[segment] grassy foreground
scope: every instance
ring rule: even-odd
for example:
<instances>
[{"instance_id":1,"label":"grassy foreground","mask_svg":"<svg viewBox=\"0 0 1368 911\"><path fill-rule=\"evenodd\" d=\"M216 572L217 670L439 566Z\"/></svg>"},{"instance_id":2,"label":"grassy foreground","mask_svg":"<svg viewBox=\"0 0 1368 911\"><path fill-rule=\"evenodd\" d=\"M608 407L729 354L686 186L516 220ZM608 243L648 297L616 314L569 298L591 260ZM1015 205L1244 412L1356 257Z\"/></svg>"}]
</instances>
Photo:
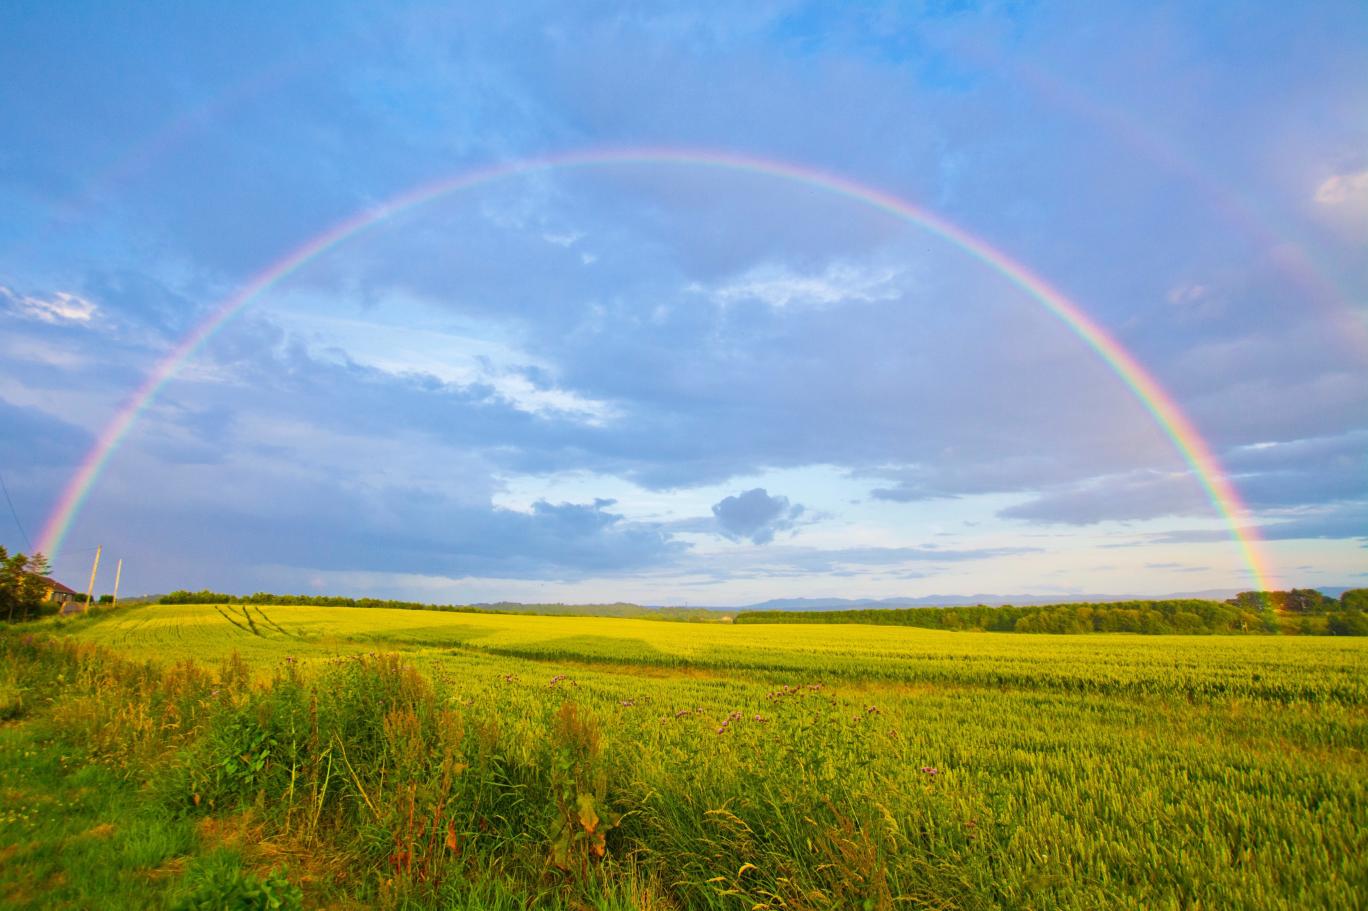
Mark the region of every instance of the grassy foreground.
<instances>
[{"instance_id":1,"label":"grassy foreground","mask_svg":"<svg viewBox=\"0 0 1368 911\"><path fill-rule=\"evenodd\" d=\"M694 625L621 619L467 615L326 607L144 606L0 637L0 904L18 907L277 907L304 906L502 908L1358 908L1368 901L1368 640L1228 637L1010 636L879 627Z\"/></svg>"}]
</instances>

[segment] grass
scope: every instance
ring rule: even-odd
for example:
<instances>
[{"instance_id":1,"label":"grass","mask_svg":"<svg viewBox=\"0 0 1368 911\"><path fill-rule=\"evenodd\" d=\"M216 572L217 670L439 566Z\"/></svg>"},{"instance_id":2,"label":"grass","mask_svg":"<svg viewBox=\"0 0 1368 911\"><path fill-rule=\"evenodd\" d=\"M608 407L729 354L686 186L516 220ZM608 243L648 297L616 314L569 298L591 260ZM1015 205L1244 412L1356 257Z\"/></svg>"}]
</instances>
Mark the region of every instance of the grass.
<instances>
[{"instance_id":1,"label":"grass","mask_svg":"<svg viewBox=\"0 0 1368 911\"><path fill-rule=\"evenodd\" d=\"M181 873L188 857L201 846L192 820L168 814L106 765L88 762L79 750L31 725L11 724L0 729L0 787L4 808L0 813L0 894L6 907L91 907L90 899L99 896L103 907L149 908L162 906L156 899Z\"/></svg>"},{"instance_id":2,"label":"grass","mask_svg":"<svg viewBox=\"0 0 1368 911\"><path fill-rule=\"evenodd\" d=\"M1368 676L1368 641L1237 637L1017 636L875 627L690 625L622 619L468 615L305 607L147 606L47 624L53 642L0 638L21 713L1 730L35 757L4 750L5 773L27 781L26 821L0 827L0 852L37 852L42 862L0 863L0 894L13 906L164 907L220 882L201 871L220 850L255 884L287 866L307 905L504 908L1361 908L1368 885ZM109 775L100 806L62 816L80 775ZM137 881L145 904L106 905L102 898ZM226 825L256 833L226 847L210 835ZM112 824L109 840L87 844L82 832ZM104 857L105 880L79 871Z\"/></svg>"}]
</instances>

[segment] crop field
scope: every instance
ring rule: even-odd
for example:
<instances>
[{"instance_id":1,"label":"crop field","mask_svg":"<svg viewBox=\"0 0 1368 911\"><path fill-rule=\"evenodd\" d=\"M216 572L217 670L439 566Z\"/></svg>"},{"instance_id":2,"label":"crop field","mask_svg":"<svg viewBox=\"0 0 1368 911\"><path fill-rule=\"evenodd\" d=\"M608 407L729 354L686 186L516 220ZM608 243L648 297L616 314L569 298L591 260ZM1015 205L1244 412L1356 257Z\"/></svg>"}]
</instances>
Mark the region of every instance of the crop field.
<instances>
[{"instance_id":1,"label":"crop field","mask_svg":"<svg viewBox=\"0 0 1368 911\"><path fill-rule=\"evenodd\" d=\"M283 606L164 605L122 609L105 616L49 624L55 645L10 643L11 690L28 691L35 752L71 732L130 788L113 816L161 807L183 827L173 848L119 875L151 885L130 907L174 901L214 848L204 832L230 824L254 833L237 848L243 868L262 878L279 864L310 906L509 908L1359 908L1368 899L1368 640L1341 638L996 635L868 626L761 626ZM12 871L53 806L33 797L27 818L0 817L0 884L11 904L38 903L41 884ZM39 650L64 648L66 670L54 677ZM10 762L6 793L22 791Z\"/></svg>"}]
</instances>

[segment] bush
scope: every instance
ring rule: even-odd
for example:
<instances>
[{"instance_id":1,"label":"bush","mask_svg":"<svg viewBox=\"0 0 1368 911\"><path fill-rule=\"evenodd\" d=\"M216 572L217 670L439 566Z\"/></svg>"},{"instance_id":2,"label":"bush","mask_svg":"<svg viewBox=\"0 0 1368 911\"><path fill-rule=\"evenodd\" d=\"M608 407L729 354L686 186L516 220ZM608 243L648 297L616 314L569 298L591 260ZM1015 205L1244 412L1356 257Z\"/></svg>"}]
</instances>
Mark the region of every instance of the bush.
<instances>
[{"instance_id":1,"label":"bush","mask_svg":"<svg viewBox=\"0 0 1368 911\"><path fill-rule=\"evenodd\" d=\"M1351 636L1368 636L1368 615L1361 611L1352 610L1332 615L1328 618L1328 630L1332 635Z\"/></svg>"},{"instance_id":2,"label":"bush","mask_svg":"<svg viewBox=\"0 0 1368 911\"><path fill-rule=\"evenodd\" d=\"M22 717L25 712L25 708L22 689L13 681L0 680L0 721L7 721Z\"/></svg>"},{"instance_id":3,"label":"bush","mask_svg":"<svg viewBox=\"0 0 1368 911\"><path fill-rule=\"evenodd\" d=\"M240 863L217 863L203 866L190 872L187 876L191 891L172 905L173 911L295 911L302 908L303 895L299 887L290 882L284 871L273 870L262 880L241 868Z\"/></svg>"}]
</instances>

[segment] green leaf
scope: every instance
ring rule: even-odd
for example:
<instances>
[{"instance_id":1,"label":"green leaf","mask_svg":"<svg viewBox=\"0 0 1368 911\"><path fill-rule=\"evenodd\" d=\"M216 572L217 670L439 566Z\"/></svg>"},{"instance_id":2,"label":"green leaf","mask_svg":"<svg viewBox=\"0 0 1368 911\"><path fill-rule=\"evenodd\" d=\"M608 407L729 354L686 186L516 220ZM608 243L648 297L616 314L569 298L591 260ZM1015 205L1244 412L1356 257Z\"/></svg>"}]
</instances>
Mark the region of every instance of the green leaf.
<instances>
[{"instance_id":1,"label":"green leaf","mask_svg":"<svg viewBox=\"0 0 1368 911\"><path fill-rule=\"evenodd\" d=\"M595 808L593 796L587 793L583 793L578 796L578 814L580 822L586 832L594 833L599 825L600 819Z\"/></svg>"}]
</instances>

